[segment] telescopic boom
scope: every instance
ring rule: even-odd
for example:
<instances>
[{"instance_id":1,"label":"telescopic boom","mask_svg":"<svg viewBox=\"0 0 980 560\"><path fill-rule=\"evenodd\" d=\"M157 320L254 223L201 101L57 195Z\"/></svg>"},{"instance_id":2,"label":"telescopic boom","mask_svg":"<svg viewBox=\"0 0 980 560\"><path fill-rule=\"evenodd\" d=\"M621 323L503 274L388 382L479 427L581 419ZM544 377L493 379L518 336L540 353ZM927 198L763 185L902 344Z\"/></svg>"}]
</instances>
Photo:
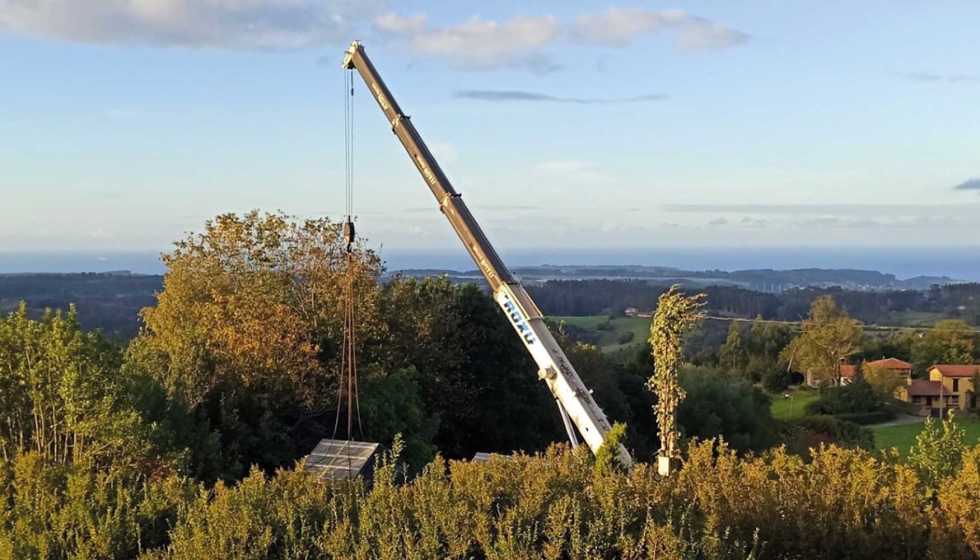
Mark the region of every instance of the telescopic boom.
<instances>
[{"instance_id":1,"label":"telescopic boom","mask_svg":"<svg viewBox=\"0 0 980 560\"><path fill-rule=\"evenodd\" d=\"M540 311L525 290L504 264L482 231L459 194L455 190L411 122L398 105L358 41L353 41L343 61L344 69L356 69L385 114L395 134L401 142L438 202L440 207L489 284L495 300L502 308L539 368L539 377L544 380L556 399L572 443L576 446L578 442L572 422L593 452L598 452L611 426L548 329ZM628 467L632 463L630 455L621 445L618 451L619 460Z\"/></svg>"}]
</instances>

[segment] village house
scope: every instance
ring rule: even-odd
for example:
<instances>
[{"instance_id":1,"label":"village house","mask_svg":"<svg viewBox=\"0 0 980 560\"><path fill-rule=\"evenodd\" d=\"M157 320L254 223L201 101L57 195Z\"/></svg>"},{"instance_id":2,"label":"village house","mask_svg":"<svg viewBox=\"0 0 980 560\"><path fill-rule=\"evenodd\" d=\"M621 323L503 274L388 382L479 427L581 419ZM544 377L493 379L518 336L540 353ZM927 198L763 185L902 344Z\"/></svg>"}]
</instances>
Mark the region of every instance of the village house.
<instances>
[{"instance_id":1,"label":"village house","mask_svg":"<svg viewBox=\"0 0 980 560\"><path fill-rule=\"evenodd\" d=\"M973 384L974 375L980 375L980 364L968 365L940 365L929 367L929 378L911 381L896 391L896 399L913 405L916 413L924 416L929 415L940 417L945 416L945 411L956 410L975 410L980 403Z\"/></svg>"},{"instance_id":2,"label":"village house","mask_svg":"<svg viewBox=\"0 0 980 560\"><path fill-rule=\"evenodd\" d=\"M864 363L863 366L865 372L870 368L879 368L902 378L906 385L910 382L912 370L912 364L895 358L884 358L882 359ZM853 380L856 370L856 366L850 365L841 365L841 385L847 385Z\"/></svg>"}]
</instances>

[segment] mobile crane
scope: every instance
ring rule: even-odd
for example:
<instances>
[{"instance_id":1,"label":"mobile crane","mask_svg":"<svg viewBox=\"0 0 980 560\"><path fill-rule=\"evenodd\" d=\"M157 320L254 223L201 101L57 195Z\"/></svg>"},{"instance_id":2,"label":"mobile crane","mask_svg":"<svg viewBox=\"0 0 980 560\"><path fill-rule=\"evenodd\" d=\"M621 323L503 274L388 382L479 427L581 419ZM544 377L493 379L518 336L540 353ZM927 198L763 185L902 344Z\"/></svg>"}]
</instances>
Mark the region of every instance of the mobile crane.
<instances>
[{"instance_id":1,"label":"mobile crane","mask_svg":"<svg viewBox=\"0 0 980 560\"><path fill-rule=\"evenodd\" d=\"M572 445L579 446L575 427L593 452L597 453L612 426L550 332L539 309L517 279L506 267L481 229L459 194L455 190L410 120L403 112L358 41L353 41L343 61L343 69L357 70L386 116L394 133L399 139L438 202L439 206L487 281L495 300L502 309L539 368L538 376L546 383L555 398ZM631 466L632 459L625 447L620 446L617 454L622 465Z\"/></svg>"}]
</instances>

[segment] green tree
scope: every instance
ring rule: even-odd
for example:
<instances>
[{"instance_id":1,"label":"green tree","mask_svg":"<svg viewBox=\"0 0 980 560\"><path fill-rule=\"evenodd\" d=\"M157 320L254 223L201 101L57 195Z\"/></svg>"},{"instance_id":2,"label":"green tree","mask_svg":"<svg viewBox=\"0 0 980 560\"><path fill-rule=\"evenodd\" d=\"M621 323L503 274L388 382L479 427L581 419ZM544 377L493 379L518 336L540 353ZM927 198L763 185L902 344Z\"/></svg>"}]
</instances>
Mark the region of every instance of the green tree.
<instances>
[{"instance_id":1,"label":"green tree","mask_svg":"<svg viewBox=\"0 0 980 560\"><path fill-rule=\"evenodd\" d=\"M378 302L386 333L379 350L380 362L387 372L414 367L424 409L441 420L435 441L440 451L450 458L471 458L477 451L511 453L514 449L541 450L564 434L554 401L547 389L537 378L535 365L498 306L487 293L474 284L453 285L447 278L402 278L386 283Z\"/></svg>"},{"instance_id":2,"label":"green tree","mask_svg":"<svg viewBox=\"0 0 980 560\"><path fill-rule=\"evenodd\" d=\"M769 396L743 379L732 379L708 368L686 365L680 371L680 382L687 396L678 407L677 414L678 422L685 437L703 440L720 437L733 448L741 452L766 450L775 443L777 432L771 412L772 401Z\"/></svg>"},{"instance_id":3,"label":"green tree","mask_svg":"<svg viewBox=\"0 0 980 560\"><path fill-rule=\"evenodd\" d=\"M652 350L655 367L653 376L648 380L648 387L656 396L658 401L655 407L658 426L658 434L661 444L659 455L660 459L670 461L680 457L678 443L680 435L677 424L677 408L686 395L679 382L678 375L683 354L683 335L699 318L698 311L704 304L704 295L685 296L678 285L674 285L658 298L658 306L652 321L649 340Z\"/></svg>"},{"instance_id":4,"label":"green tree","mask_svg":"<svg viewBox=\"0 0 980 560\"><path fill-rule=\"evenodd\" d=\"M831 296L824 296L812 302L810 314L801 326L801 334L790 343L782 352L782 359L794 370L804 373L809 381L824 381L836 386L840 385L841 377L841 365L851 356L860 350L864 337L861 323L849 317L845 311L839 308Z\"/></svg>"},{"instance_id":5,"label":"green tree","mask_svg":"<svg viewBox=\"0 0 980 560\"><path fill-rule=\"evenodd\" d=\"M130 374L150 376L165 387L172 401L195 416L198 424L214 430L227 458L224 477L241 476L253 463L268 468L290 463L313 446L332 426L340 345L343 337L344 289L349 275L354 278L357 314L356 335L362 349L381 338L382 326L377 314L378 282L381 266L377 255L359 248L351 259L346 251L340 226L325 219L298 221L281 214L261 214L254 211L242 216L224 214L206 223L204 231L176 243L173 252L163 257L167 268L163 291L157 294L157 305L141 312L145 326L127 350L126 367ZM372 357L365 352L362 361L370 363Z\"/></svg>"},{"instance_id":6,"label":"green tree","mask_svg":"<svg viewBox=\"0 0 980 560\"><path fill-rule=\"evenodd\" d=\"M939 423L933 422L931 418L927 418L923 429L916 438L916 443L909 451L909 464L914 468L925 483L930 486L935 486L943 479L951 477L959 471L962 464L962 456L965 449L965 430L955 420L955 413L950 413L949 417Z\"/></svg>"},{"instance_id":7,"label":"green tree","mask_svg":"<svg viewBox=\"0 0 980 560\"><path fill-rule=\"evenodd\" d=\"M0 455L7 460L19 453L31 451L45 461L61 464L89 460L104 464L117 462L150 466L156 459L149 441L149 432L128 397L128 382L120 373L120 352L97 333L82 332L73 307L67 314L48 312L39 322L28 318L25 305L19 311L0 321Z\"/></svg>"},{"instance_id":8,"label":"green tree","mask_svg":"<svg viewBox=\"0 0 980 560\"><path fill-rule=\"evenodd\" d=\"M938 323L912 345L912 359L918 372L925 373L928 368L937 364L969 364L973 362L978 345L978 336L969 325L962 321L956 320L947 320Z\"/></svg>"},{"instance_id":9,"label":"green tree","mask_svg":"<svg viewBox=\"0 0 980 560\"><path fill-rule=\"evenodd\" d=\"M748 361L748 356L745 348L743 347L740 327L736 321L731 321L730 324L727 337L725 344L721 346L719 357L719 366L724 374L733 377L743 377Z\"/></svg>"},{"instance_id":10,"label":"green tree","mask_svg":"<svg viewBox=\"0 0 980 560\"><path fill-rule=\"evenodd\" d=\"M904 377L891 370L878 366L871 366L863 363L861 367L863 373L863 377L867 382L875 391L882 402L888 402L894 398L895 390L899 387L903 386L906 382Z\"/></svg>"}]
</instances>

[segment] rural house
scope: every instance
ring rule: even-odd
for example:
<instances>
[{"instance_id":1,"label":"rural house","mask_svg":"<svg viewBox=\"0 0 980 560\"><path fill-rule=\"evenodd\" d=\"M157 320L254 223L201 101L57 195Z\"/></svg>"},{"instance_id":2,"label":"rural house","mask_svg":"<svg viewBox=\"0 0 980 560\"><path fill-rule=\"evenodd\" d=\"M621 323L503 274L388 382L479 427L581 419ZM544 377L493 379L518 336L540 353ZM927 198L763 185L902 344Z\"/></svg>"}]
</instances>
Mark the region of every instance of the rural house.
<instances>
[{"instance_id":1,"label":"rural house","mask_svg":"<svg viewBox=\"0 0 980 560\"><path fill-rule=\"evenodd\" d=\"M882 369L903 379L907 385L911 378L912 368L912 364L895 358L884 358L882 359L864 363L863 366L865 372L870 368ZM856 366L850 365L841 365L841 385L847 385L852 381L856 370Z\"/></svg>"},{"instance_id":2,"label":"rural house","mask_svg":"<svg viewBox=\"0 0 980 560\"><path fill-rule=\"evenodd\" d=\"M915 380L897 390L896 396L899 400L913 405L920 415L944 416L943 410L975 410L980 403L973 384L974 376L980 374L980 364L970 365L940 365L929 367L929 379Z\"/></svg>"}]
</instances>

